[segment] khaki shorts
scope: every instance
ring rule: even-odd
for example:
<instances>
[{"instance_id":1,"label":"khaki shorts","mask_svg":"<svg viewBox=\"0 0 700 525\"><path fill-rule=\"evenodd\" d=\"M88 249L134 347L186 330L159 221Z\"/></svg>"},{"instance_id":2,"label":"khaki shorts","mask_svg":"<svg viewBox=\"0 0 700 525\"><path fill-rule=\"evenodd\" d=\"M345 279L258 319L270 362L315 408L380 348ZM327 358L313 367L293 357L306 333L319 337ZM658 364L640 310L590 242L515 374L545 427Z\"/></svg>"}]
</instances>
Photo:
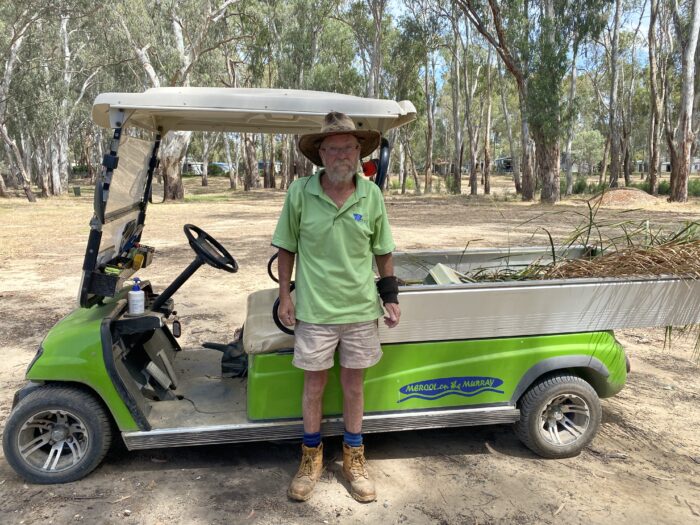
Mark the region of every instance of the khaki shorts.
<instances>
[{"instance_id":1,"label":"khaki shorts","mask_svg":"<svg viewBox=\"0 0 700 525\"><path fill-rule=\"evenodd\" d=\"M364 369L372 366L380 360L382 353L378 335L378 320L365 322L342 324L314 324L298 320L295 327L295 341L294 356L292 364L298 368L309 371L319 371L333 368L335 349L339 350L341 367L355 369Z\"/></svg>"}]
</instances>

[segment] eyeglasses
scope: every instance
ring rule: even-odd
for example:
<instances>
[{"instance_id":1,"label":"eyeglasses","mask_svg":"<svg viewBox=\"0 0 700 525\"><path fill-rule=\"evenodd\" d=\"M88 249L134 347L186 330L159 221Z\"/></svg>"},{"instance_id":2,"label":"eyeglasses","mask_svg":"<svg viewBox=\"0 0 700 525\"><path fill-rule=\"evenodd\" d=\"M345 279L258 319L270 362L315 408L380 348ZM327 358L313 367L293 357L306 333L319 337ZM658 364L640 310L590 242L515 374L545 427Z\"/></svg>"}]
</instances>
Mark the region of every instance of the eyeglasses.
<instances>
[{"instance_id":1,"label":"eyeglasses","mask_svg":"<svg viewBox=\"0 0 700 525\"><path fill-rule=\"evenodd\" d=\"M354 146L336 147L323 147L319 149L327 154L332 156L345 155L345 156L349 155L355 151L359 149L359 145L352 145Z\"/></svg>"}]
</instances>

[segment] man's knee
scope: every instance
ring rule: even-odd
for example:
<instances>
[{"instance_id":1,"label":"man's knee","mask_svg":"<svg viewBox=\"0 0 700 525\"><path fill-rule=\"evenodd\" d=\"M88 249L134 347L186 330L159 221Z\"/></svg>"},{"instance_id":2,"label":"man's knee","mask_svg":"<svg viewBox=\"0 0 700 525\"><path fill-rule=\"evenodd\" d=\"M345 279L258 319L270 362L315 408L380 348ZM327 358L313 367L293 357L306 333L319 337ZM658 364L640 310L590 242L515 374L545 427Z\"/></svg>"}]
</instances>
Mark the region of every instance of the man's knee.
<instances>
[{"instance_id":1,"label":"man's knee","mask_svg":"<svg viewBox=\"0 0 700 525\"><path fill-rule=\"evenodd\" d=\"M357 369L341 368L341 384L345 398L353 398L362 395L363 391L364 375L364 369Z\"/></svg>"},{"instance_id":2,"label":"man's knee","mask_svg":"<svg viewBox=\"0 0 700 525\"><path fill-rule=\"evenodd\" d=\"M304 387L305 393L308 396L316 398L322 396L327 380L327 370L321 371L305 371Z\"/></svg>"}]
</instances>

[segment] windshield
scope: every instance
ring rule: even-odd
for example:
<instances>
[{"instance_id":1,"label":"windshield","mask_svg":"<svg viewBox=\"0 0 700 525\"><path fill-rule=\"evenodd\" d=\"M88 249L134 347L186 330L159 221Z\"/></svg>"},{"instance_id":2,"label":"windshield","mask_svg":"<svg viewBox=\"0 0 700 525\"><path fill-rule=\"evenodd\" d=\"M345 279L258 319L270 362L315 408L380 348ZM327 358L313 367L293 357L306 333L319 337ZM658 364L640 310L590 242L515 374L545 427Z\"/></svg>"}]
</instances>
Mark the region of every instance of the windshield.
<instances>
[{"instance_id":1,"label":"windshield","mask_svg":"<svg viewBox=\"0 0 700 525\"><path fill-rule=\"evenodd\" d=\"M153 146L152 142L126 136L122 137L119 148L119 165L114 171L105 210L105 223L112 216L133 207L142 201L148 170L148 166Z\"/></svg>"}]
</instances>

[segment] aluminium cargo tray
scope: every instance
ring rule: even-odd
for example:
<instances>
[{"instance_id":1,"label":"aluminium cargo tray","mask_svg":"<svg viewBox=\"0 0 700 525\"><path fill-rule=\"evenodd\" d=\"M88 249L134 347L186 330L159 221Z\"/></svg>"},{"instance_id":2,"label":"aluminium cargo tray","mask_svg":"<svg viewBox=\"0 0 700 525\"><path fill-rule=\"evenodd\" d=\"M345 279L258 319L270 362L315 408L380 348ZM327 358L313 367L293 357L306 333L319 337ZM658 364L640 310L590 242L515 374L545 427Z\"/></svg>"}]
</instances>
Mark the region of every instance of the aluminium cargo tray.
<instances>
[{"instance_id":1,"label":"aluminium cargo tray","mask_svg":"<svg viewBox=\"0 0 700 525\"><path fill-rule=\"evenodd\" d=\"M401 287L400 300L402 313L401 324L390 330L380 323L380 336L382 343L392 343L524 336L663 326L683 326L700 322L700 281L672 276L600 278L408 285ZM428 277L431 268L441 263L463 274L478 268L509 269L526 266L533 261L545 265L552 260L552 248L519 248L511 249L399 253L394 254L395 275L409 282ZM556 251L556 257L577 258L589 253L584 246Z\"/></svg>"}]
</instances>

